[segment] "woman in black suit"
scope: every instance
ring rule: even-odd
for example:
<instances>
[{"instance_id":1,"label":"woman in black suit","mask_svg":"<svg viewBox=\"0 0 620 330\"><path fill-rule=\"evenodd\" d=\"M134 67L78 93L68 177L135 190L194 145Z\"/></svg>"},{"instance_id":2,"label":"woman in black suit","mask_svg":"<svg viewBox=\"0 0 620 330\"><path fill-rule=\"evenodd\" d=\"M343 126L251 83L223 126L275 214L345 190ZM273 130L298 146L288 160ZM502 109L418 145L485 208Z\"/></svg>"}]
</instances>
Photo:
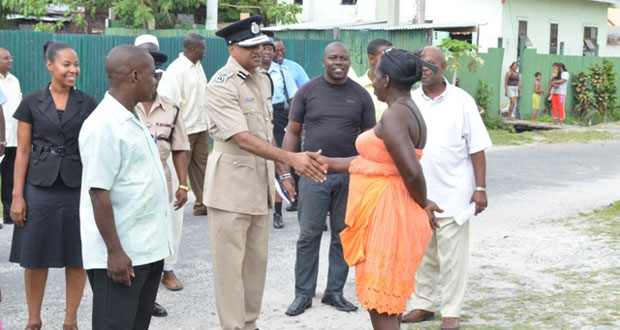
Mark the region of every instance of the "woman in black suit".
<instances>
[{"instance_id":1,"label":"woman in black suit","mask_svg":"<svg viewBox=\"0 0 620 330\"><path fill-rule=\"evenodd\" d=\"M66 311L63 330L77 330L77 311L82 297L86 276L82 266L79 214L81 163L78 147L78 134L84 121L97 105L92 97L75 89L75 83L80 71L77 53L67 43L47 41L44 46L46 65L51 74L51 83L42 89L25 96L14 115L18 122L18 144L14 175L13 200L11 207L11 217L16 225L13 236L10 261L18 263L25 268L25 285L29 316L26 330L39 330L42 324L40 312L49 268L65 268L66 282Z\"/></svg>"}]
</instances>

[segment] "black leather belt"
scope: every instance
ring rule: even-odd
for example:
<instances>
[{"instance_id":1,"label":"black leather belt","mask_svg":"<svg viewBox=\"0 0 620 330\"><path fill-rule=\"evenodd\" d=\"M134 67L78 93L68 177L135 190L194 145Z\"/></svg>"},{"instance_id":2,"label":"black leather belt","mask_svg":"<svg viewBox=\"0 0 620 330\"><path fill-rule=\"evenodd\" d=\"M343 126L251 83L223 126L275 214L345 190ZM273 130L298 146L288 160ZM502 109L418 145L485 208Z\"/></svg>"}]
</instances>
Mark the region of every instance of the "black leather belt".
<instances>
[{"instance_id":1,"label":"black leather belt","mask_svg":"<svg viewBox=\"0 0 620 330\"><path fill-rule=\"evenodd\" d=\"M288 110L288 104L284 102L275 104L272 105L274 110Z\"/></svg>"},{"instance_id":2,"label":"black leather belt","mask_svg":"<svg viewBox=\"0 0 620 330\"><path fill-rule=\"evenodd\" d=\"M61 157L67 156L70 155L79 154L79 148L75 147L55 146L42 146L33 144L32 147L32 151L35 152L49 152L50 154L57 155Z\"/></svg>"}]
</instances>

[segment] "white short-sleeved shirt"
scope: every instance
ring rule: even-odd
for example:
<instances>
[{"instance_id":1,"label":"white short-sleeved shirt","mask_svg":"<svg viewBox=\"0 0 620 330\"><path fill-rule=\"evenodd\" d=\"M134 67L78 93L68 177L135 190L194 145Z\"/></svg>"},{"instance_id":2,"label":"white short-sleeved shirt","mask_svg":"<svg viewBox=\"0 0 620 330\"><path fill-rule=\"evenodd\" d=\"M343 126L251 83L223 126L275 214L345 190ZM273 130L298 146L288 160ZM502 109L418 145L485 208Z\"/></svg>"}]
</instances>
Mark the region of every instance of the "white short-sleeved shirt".
<instances>
[{"instance_id":1,"label":"white short-sleeved shirt","mask_svg":"<svg viewBox=\"0 0 620 330\"><path fill-rule=\"evenodd\" d=\"M451 85L446 81L447 86L445 91L433 100L425 95L422 88L416 89L412 94L412 98L422 113L427 129L427 140L421 162L427 186L428 198L437 203L445 212L437 215L441 217L450 217L456 215L468 207L475 185L474 173L470 155L490 147L492 143L481 118L474 100L467 92L455 86Z\"/></svg>"},{"instance_id":2,"label":"white short-sleeved shirt","mask_svg":"<svg viewBox=\"0 0 620 330\"><path fill-rule=\"evenodd\" d=\"M0 75L0 88L7 99L6 103L2 105L4 118L5 118L5 134L7 145L7 147L17 147L17 120L13 116L22 99L22 94L18 78L8 72L6 76Z\"/></svg>"},{"instance_id":3,"label":"white short-sleeved shirt","mask_svg":"<svg viewBox=\"0 0 620 330\"><path fill-rule=\"evenodd\" d=\"M79 145L83 168L80 204L80 213L83 268L88 269L107 269L107 248L95 222L93 209L88 190L94 188L109 190L113 209L116 229L123 249L135 266L147 264L161 260L172 254L172 233L166 180L156 141L139 119L130 112L112 96L106 92L104 99L85 121L79 134Z\"/></svg>"},{"instance_id":4,"label":"white short-sleeved shirt","mask_svg":"<svg viewBox=\"0 0 620 330\"><path fill-rule=\"evenodd\" d=\"M165 96L173 100L174 103L179 106L182 112L185 126L188 134L198 133L207 130L206 97L207 79L200 61L194 64L181 52L178 58L170 64L162 76L158 86L158 94Z\"/></svg>"},{"instance_id":5,"label":"white short-sleeved shirt","mask_svg":"<svg viewBox=\"0 0 620 330\"><path fill-rule=\"evenodd\" d=\"M568 72L565 71L561 73L561 79L564 79L565 81L557 86L553 94L557 94L566 95L567 93L567 89L568 83L570 76Z\"/></svg>"}]
</instances>

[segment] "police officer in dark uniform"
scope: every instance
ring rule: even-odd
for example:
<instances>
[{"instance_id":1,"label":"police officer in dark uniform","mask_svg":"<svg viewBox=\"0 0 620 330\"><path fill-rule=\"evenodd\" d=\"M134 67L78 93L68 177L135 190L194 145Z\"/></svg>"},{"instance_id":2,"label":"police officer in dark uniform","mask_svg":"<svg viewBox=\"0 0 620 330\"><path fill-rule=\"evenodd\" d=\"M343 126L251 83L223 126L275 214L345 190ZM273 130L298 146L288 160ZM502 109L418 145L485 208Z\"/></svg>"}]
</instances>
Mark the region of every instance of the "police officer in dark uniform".
<instances>
[{"instance_id":1,"label":"police officer in dark uniform","mask_svg":"<svg viewBox=\"0 0 620 330\"><path fill-rule=\"evenodd\" d=\"M226 65L214 74L207 87L207 112L209 120L209 135L214 139L214 150L207 165L203 201L208 208L217 311L222 330L254 330L260 311L266 273L268 236L269 230L269 208L273 207L274 197L274 161L289 164L299 172L318 181L324 180L324 168L316 153L290 153L276 147L273 140L273 116L271 100L271 84L268 76L261 68L261 44L268 41L268 37L262 34L259 25L263 20L263 16L254 16L218 30L216 35L226 39L230 55ZM277 162L276 167L290 196L294 196L294 184L290 173L283 173Z\"/></svg>"}]
</instances>

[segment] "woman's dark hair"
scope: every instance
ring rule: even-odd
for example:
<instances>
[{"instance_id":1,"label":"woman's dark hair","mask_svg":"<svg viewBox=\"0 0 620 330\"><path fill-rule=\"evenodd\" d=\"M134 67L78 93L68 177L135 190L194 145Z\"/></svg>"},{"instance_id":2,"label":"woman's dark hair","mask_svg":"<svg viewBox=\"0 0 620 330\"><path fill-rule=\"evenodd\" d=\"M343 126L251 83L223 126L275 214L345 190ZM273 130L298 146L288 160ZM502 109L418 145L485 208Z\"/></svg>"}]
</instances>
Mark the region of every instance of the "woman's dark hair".
<instances>
[{"instance_id":1,"label":"woman's dark hair","mask_svg":"<svg viewBox=\"0 0 620 330\"><path fill-rule=\"evenodd\" d=\"M73 49L70 45L64 42L55 42L47 40L43 45L44 57L45 61L46 60L52 61L53 62L59 50L70 48L68 49Z\"/></svg>"},{"instance_id":2,"label":"woman's dark hair","mask_svg":"<svg viewBox=\"0 0 620 330\"><path fill-rule=\"evenodd\" d=\"M518 66L518 62L511 62L513 63L509 66L510 70L516 63Z\"/></svg>"},{"instance_id":3,"label":"woman's dark hair","mask_svg":"<svg viewBox=\"0 0 620 330\"><path fill-rule=\"evenodd\" d=\"M393 48L386 52L385 52L378 65L378 69L385 75L389 76L391 81L394 83L396 88L400 90L410 90L412 85L419 81L422 75L422 65L419 57L408 51L395 48Z\"/></svg>"},{"instance_id":4,"label":"woman's dark hair","mask_svg":"<svg viewBox=\"0 0 620 330\"><path fill-rule=\"evenodd\" d=\"M558 62L556 62L551 65L559 68L558 72L555 78L556 79L561 79L561 73L563 72L567 72L567 70L564 64L565 63Z\"/></svg>"}]
</instances>

